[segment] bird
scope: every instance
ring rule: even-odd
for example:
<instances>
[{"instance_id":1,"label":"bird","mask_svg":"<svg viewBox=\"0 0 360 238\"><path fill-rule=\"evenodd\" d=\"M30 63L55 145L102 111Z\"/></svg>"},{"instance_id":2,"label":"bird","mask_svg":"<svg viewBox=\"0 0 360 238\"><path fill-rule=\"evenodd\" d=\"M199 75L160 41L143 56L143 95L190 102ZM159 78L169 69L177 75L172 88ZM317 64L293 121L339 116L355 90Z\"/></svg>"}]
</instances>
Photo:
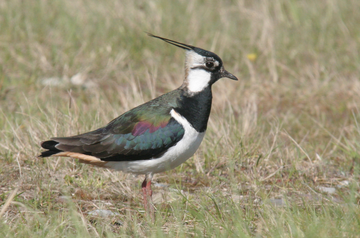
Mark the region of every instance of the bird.
<instances>
[{"instance_id":1,"label":"bird","mask_svg":"<svg viewBox=\"0 0 360 238\"><path fill-rule=\"evenodd\" d=\"M152 193L151 184L153 175L175 168L193 156L203 140L206 131L212 103L212 85L223 77L238 81L237 77L225 70L222 59L214 53L194 46L182 43L148 33L149 36L156 38L183 49L186 53L185 66L185 75L182 85L178 88L149 101L126 112L111 121L105 126L90 132L68 137L57 137L41 142L41 147L46 150L41 152L40 157L58 156L63 157L71 157L79 160L80 162L129 173L146 175L142 183L143 203L146 211L154 208L151 204Z\"/></svg>"}]
</instances>

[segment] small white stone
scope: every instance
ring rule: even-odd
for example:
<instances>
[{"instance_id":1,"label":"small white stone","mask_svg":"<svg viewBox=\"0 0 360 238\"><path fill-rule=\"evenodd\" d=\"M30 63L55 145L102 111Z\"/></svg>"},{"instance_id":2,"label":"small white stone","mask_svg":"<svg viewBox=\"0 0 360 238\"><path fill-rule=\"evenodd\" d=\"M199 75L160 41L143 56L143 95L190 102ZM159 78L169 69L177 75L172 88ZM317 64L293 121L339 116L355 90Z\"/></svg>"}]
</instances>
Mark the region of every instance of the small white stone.
<instances>
[{"instance_id":1,"label":"small white stone","mask_svg":"<svg viewBox=\"0 0 360 238\"><path fill-rule=\"evenodd\" d=\"M345 187L349 186L350 182L347 180L343 180L345 181L341 181L337 186L338 188Z\"/></svg>"},{"instance_id":2,"label":"small white stone","mask_svg":"<svg viewBox=\"0 0 360 238\"><path fill-rule=\"evenodd\" d=\"M95 210L88 212L88 215L98 216L105 217L112 216L121 215L117 212L113 212L109 210Z\"/></svg>"},{"instance_id":3,"label":"small white stone","mask_svg":"<svg viewBox=\"0 0 360 238\"><path fill-rule=\"evenodd\" d=\"M70 78L70 82L74 85L83 85L85 83L86 77L85 75L81 73L78 73L76 74Z\"/></svg>"},{"instance_id":4,"label":"small white stone","mask_svg":"<svg viewBox=\"0 0 360 238\"><path fill-rule=\"evenodd\" d=\"M319 191L330 194L334 194L336 191L336 189L332 187L325 187L319 186L318 189Z\"/></svg>"},{"instance_id":5,"label":"small white stone","mask_svg":"<svg viewBox=\"0 0 360 238\"><path fill-rule=\"evenodd\" d=\"M42 85L49 86L63 86L67 84L69 80L65 77L61 78L57 77L49 77L51 78L46 78L41 80Z\"/></svg>"}]
</instances>

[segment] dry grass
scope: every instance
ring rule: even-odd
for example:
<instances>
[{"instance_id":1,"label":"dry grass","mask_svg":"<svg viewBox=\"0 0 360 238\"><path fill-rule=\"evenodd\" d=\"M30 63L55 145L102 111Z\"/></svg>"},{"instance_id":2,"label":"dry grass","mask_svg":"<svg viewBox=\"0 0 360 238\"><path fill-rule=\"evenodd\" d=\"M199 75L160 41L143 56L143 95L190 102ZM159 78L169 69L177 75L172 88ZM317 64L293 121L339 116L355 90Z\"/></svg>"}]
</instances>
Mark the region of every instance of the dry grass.
<instances>
[{"instance_id":1,"label":"dry grass","mask_svg":"<svg viewBox=\"0 0 360 238\"><path fill-rule=\"evenodd\" d=\"M120 236L137 237L233 237L355 237L360 234L359 135L360 70L359 43L360 2L353 0L290 1L280 0L244 1L141 1L124 3L119 1L14 1L0 1L0 129L2 136L0 140L0 234L4 237L116 237ZM146 36L145 32L149 32L214 51L223 58L227 70L242 80L238 82L222 79L213 88L214 98L211 118L205 140L194 158L174 170L157 175L154 180L163 186L156 187L157 219L154 225L149 222L142 209L139 188L142 177L96 168L65 158L39 159L39 142L50 137L70 135L98 128L123 112L131 108L177 87L182 83L184 54L181 50ZM120 214L105 218L93 217L87 213L96 209L107 209ZM69 81L77 73L87 84L75 85ZM51 77L60 82L60 86L47 86L42 83ZM336 189L334 193L324 193L324 188Z\"/></svg>"}]
</instances>

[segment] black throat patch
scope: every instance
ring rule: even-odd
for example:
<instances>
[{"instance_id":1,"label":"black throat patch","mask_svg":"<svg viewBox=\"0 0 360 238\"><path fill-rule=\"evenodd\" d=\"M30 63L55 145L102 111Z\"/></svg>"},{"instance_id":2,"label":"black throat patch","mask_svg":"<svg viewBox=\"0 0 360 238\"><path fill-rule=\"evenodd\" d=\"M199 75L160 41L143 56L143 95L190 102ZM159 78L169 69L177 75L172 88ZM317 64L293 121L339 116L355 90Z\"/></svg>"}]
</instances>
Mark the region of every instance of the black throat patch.
<instances>
[{"instance_id":1,"label":"black throat patch","mask_svg":"<svg viewBox=\"0 0 360 238\"><path fill-rule=\"evenodd\" d=\"M184 89L183 93L180 98L178 104L179 106L174 110L177 112L187 120L197 132L204 132L207 128L207 124L209 117L211 109L212 97L211 84L202 91L193 95L189 95Z\"/></svg>"}]
</instances>

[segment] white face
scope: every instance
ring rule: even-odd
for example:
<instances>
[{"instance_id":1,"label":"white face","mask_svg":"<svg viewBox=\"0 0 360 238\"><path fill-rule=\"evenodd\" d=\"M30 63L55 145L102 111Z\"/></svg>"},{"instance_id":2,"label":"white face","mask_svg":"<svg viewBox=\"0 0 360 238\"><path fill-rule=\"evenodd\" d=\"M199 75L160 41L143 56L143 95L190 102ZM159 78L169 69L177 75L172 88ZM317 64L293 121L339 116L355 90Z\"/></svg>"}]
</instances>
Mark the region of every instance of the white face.
<instances>
[{"instance_id":1,"label":"white face","mask_svg":"<svg viewBox=\"0 0 360 238\"><path fill-rule=\"evenodd\" d=\"M186 80L187 84L187 87L189 91L194 93L202 91L205 88L209 85L211 78L211 72L206 70L205 68L212 69L218 66L219 62L212 58L207 58L198 54L193 51L187 51L186 54L186 65L185 65L187 72L187 76ZM209 67L209 62L212 67Z\"/></svg>"},{"instance_id":2,"label":"white face","mask_svg":"<svg viewBox=\"0 0 360 238\"><path fill-rule=\"evenodd\" d=\"M202 90L208 86L211 79L211 73L202 69L192 69L194 70L190 70L188 76L187 80L188 84L188 89L189 91L194 93L202 91Z\"/></svg>"}]
</instances>

